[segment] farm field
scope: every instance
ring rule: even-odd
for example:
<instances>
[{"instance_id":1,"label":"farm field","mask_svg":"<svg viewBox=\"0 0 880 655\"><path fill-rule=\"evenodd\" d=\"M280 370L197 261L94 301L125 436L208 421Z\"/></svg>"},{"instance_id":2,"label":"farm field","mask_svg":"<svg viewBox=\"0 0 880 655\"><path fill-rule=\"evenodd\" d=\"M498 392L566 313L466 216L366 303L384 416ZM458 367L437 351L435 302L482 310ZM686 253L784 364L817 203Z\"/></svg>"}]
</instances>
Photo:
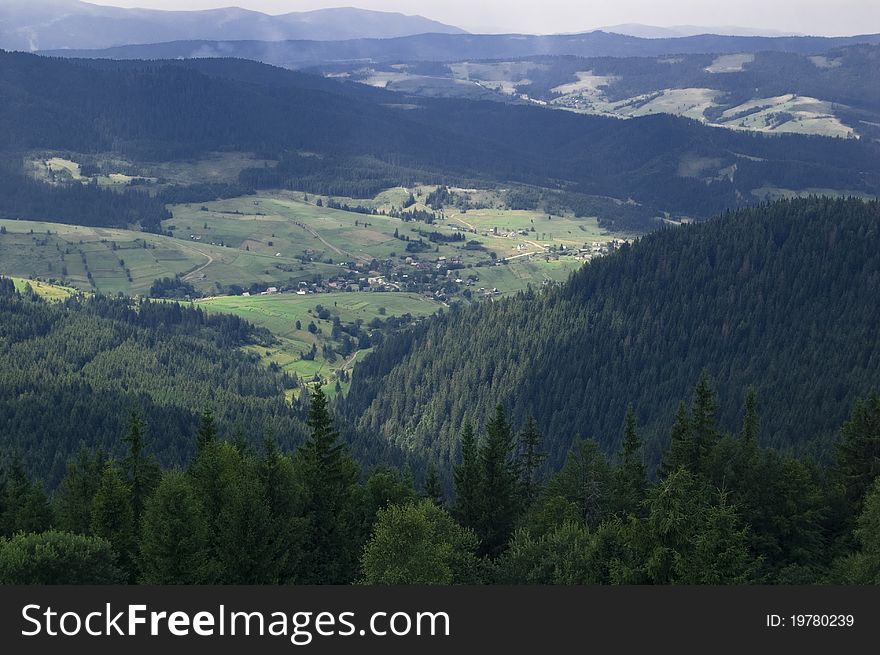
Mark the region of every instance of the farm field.
<instances>
[{"instance_id":1,"label":"farm field","mask_svg":"<svg viewBox=\"0 0 880 655\"><path fill-rule=\"evenodd\" d=\"M337 371L350 369L369 350L360 350L344 355L335 353L328 358L322 346L328 345L338 350L339 340L332 337L334 318L345 324L361 323L366 326L376 319L383 320L392 316L400 317L408 314L415 318L426 316L437 312L443 305L416 294L397 292L341 292L328 294L275 294L263 296L222 296L197 301L196 305L209 312L232 313L256 325L270 330L278 339L279 343L269 348L253 346L247 349L258 354L267 365L275 364L288 373L307 381L318 378L324 382L330 395L336 394L335 382ZM302 355L310 352L313 345L317 348L314 360L303 359ZM326 308L329 318L318 318L319 308ZM317 328L314 333L308 330L310 322ZM344 389L347 385L347 378L339 385ZM301 329L296 328L297 320Z\"/></svg>"},{"instance_id":2,"label":"farm field","mask_svg":"<svg viewBox=\"0 0 880 655\"><path fill-rule=\"evenodd\" d=\"M29 286L34 293L43 298L50 301L62 301L80 292L74 288L51 284L35 280L31 280L19 277L9 276L18 292L24 291Z\"/></svg>"},{"instance_id":3,"label":"farm field","mask_svg":"<svg viewBox=\"0 0 880 655\"><path fill-rule=\"evenodd\" d=\"M178 238L217 244L277 258L295 259L308 258L334 264L345 261L366 263L376 259L406 258L406 237L411 240L426 239L421 233L434 231L450 236L463 232L467 240L478 242L486 251L466 249L462 242L431 243L431 250L413 258L431 261L443 256L460 258L465 265L485 260L487 252L495 252L498 259L544 253L544 245L580 248L611 237L594 218L550 217L540 212L497 209L450 210L432 225L381 215L369 215L315 206L316 197L307 194L287 192L244 197L205 203L172 206L173 218L162 224ZM408 194L404 189L391 189L370 201L334 198L337 202L380 210L399 209ZM424 197L426 188L414 189ZM424 205L417 201L415 209L424 209ZM523 230L528 234L511 234Z\"/></svg>"},{"instance_id":4,"label":"farm field","mask_svg":"<svg viewBox=\"0 0 880 655\"><path fill-rule=\"evenodd\" d=\"M62 284L83 290L110 293L145 294L155 279L182 275L198 289L209 293L219 285L247 283L274 283L281 279L311 279L315 274L334 269L322 264L310 264L201 243L189 243L165 236L120 229L86 227L45 222L0 219L0 224L6 231L0 238L0 273L24 277L58 281Z\"/></svg>"},{"instance_id":5,"label":"farm field","mask_svg":"<svg viewBox=\"0 0 880 655\"><path fill-rule=\"evenodd\" d=\"M248 153L212 153L198 159L151 163L129 161L114 155L89 155L86 160L97 162L101 172L93 175L83 175L81 162L87 156L74 153L49 151L45 152L32 152L26 159L26 165L32 176L44 182L64 182L77 181L85 183L93 181L104 187L125 187L136 177L150 190L160 189L170 184L187 185L201 183L221 183L236 182L242 169L273 164L271 160L259 159Z\"/></svg>"}]
</instances>

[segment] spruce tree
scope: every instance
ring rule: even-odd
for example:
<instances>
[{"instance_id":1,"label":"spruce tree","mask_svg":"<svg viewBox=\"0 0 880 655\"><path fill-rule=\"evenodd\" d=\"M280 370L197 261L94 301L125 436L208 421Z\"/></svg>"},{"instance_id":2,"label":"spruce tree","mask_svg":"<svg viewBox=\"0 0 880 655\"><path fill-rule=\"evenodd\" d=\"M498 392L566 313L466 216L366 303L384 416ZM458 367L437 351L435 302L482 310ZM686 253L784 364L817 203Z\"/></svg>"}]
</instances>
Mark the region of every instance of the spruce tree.
<instances>
[{"instance_id":1,"label":"spruce tree","mask_svg":"<svg viewBox=\"0 0 880 655\"><path fill-rule=\"evenodd\" d=\"M517 517L519 505L516 473L513 460L514 437L502 406L497 405L494 417L486 424L486 438L479 452L479 459L481 471L480 500L480 511L477 529L477 533L481 540L481 553L493 557L499 555L506 546L511 534Z\"/></svg>"},{"instance_id":2,"label":"spruce tree","mask_svg":"<svg viewBox=\"0 0 880 655\"><path fill-rule=\"evenodd\" d=\"M131 491L131 499L135 522L139 521L147 499L155 488L161 476L161 470L155 458L145 455L144 425L140 417L136 412L132 411L129 418L129 428L124 440L128 445L128 452L121 465L126 481Z\"/></svg>"},{"instance_id":3,"label":"spruce tree","mask_svg":"<svg viewBox=\"0 0 880 655\"><path fill-rule=\"evenodd\" d=\"M527 420L523 430L519 436L517 459L516 465L522 505L525 508L531 505L535 499L539 486L536 475L538 469L547 455L541 451L542 437L534 417L530 415Z\"/></svg>"},{"instance_id":4,"label":"spruce tree","mask_svg":"<svg viewBox=\"0 0 880 655\"><path fill-rule=\"evenodd\" d=\"M841 429L841 436L835 448L835 471L844 488L850 511L854 515L860 513L864 497L874 482L880 475L880 395L874 394L867 399L858 401L855 405L850 418Z\"/></svg>"},{"instance_id":5,"label":"spruce tree","mask_svg":"<svg viewBox=\"0 0 880 655\"><path fill-rule=\"evenodd\" d=\"M471 423L467 422L463 427L461 439L461 462L454 470L455 501L454 515L460 524L467 528L475 529L478 525L480 515L482 478L478 457L479 453L476 437Z\"/></svg>"},{"instance_id":6,"label":"spruce tree","mask_svg":"<svg viewBox=\"0 0 880 655\"><path fill-rule=\"evenodd\" d=\"M682 467L692 470L695 463L693 440L689 415L684 403L680 402L676 413L669 446L664 454L660 469L660 477L666 478Z\"/></svg>"},{"instance_id":7,"label":"spruce tree","mask_svg":"<svg viewBox=\"0 0 880 655\"><path fill-rule=\"evenodd\" d=\"M642 456L642 442L637 432L636 419L632 405L629 404L624 424L624 435L619 467L616 472L617 483L616 496L618 511L621 515L632 514L640 517L644 512L643 503L647 486L647 475Z\"/></svg>"},{"instance_id":8,"label":"spruce tree","mask_svg":"<svg viewBox=\"0 0 880 655\"><path fill-rule=\"evenodd\" d=\"M202 413L199 427L196 436L196 442L197 450L200 451L210 444L215 442L218 437L218 433L215 422L212 409L207 406Z\"/></svg>"},{"instance_id":9,"label":"spruce tree","mask_svg":"<svg viewBox=\"0 0 880 655\"><path fill-rule=\"evenodd\" d=\"M358 552L355 543L360 536L356 528L358 522L355 493L358 471L346 449L338 441L338 435L320 385L316 384L311 392L307 424L311 431L305 443L295 454L295 468L301 486L303 510L306 521L303 563L298 582L308 584L344 584L352 581L356 573Z\"/></svg>"},{"instance_id":10,"label":"spruce tree","mask_svg":"<svg viewBox=\"0 0 880 655\"><path fill-rule=\"evenodd\" d=\"M68 463L66 473L55 495L54 504L58 528L63 531L81 534L89 534L91 529L91 513L93 499L98 489L106 461L105 455L100 451L93 453L83 447L74 460Z\"/></svg>"},{"instance_id":11,"label":"spruce tree","mask_svg":"<svg viewBox=\"0 0 880 655\"><path fill-rule=\"evenodd\" d=\"M428 465L424 485L424 497L434 502L437 506L442 507L445 505L444 495L438 472L435 465L432 463Z\"/></svg>"},{"instance_id":12,"label":"spruce tree","mask_svg":"<svg viewBox=\"0 0 880 655\"><path fill-rule=\"evenodd\" d=\"M760 421L757 409L757 394L755 388L751 386L746 391L744 419L740 436L743 442L750 444L757 445L760 429Z\"/></svg>"},{"instance_id":13,"label":"spruce tree","mask_svg":"<svg viewBox=\"0 0 880 655\"><path fill-rule=\"evenodd\" d=\"M210 532L204 508L189 478L179 472L171 472L164 475L159 485L146 504L141 533L140 547L141 581L147 584L203 584L214 580L209 564L210 549L209 544Z\"/></svg>"},{"instance_id":14,"label":"spruce tree","mask_svg":"<svg viewBox=\"0 0 880 655\"><path fill-rule=\"evenodd\" d=\"M131 492L119 474L112 462L107 462L102 473L99 485L92 503L92 515L91 530L94 535L105 539L111 544L119 558L119 565L130 581L134 581L136 577L135 555L136 549L136 525L131 500Z\"/></svg>"}]
</instances>

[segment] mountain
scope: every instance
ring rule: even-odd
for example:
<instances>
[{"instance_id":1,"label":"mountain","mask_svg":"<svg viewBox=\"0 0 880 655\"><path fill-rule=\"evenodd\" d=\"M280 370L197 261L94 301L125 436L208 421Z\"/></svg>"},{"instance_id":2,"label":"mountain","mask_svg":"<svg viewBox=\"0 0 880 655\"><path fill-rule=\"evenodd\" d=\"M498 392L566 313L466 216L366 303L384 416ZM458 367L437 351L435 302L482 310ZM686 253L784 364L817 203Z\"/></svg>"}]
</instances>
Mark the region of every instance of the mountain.
<instances>
[{"instance_id":1,"label":"mountain","mask_svg":"<svg viewBox=\"0 0 880 655\"><path fill-rule=\"evenodd\" d=\"M710 35L650 39L596 31L582 34L541 36L521 35L422 34L395 38L363 38L335 41L313 40L243 40L223 39L175 41L171 38L155 39L155 43L98 49L52 50L52 46L39 46L45 53L59 56L124 59L157 59L224 56L252 59L285 67L298 68L327 62L363 60L369 62L409 62L426 61L449 62L469 60L517 58L543 55L593 57L653 57L671 55L712 53L723 54L766 52L788 52L810 55L819 55L836 48L857 44L880 44L880 34L846 37L757 37Z\"/></svg>"},{"instance_id":2,"label":"mountain","mask_svg":"<svg viewBox=\"0 0 880 655\"><path fill-rule=\"evenodd\" d=\"M532 414L543 432L551 466L558 466L575 437L594 437L608 453L617 450L627 404L632 403L644 435L649 462L656 465L674 422L674 408L705 370L719 392L719 422L728 430L739 429L743 396L751 384L757 389L762 423L761 441L769 446L828 454L823 444L805 443L806 435L831 438L856 398L880 387L880 332L876 329L880 290L880 201L811 199L780 202L726 215L704 223L662 230L584 266L563 287L455 310L410 333L388 340L356 368L344 412L360 430L446 463L456 461L460 431L465 420L481 425L501 402L517 426Z\"/></svg>"},{"instance_id":3,"label":"mountain","mask_svg":"<svg viewBox=\"0 0 880 655\"><path fill-rule=\"evenodd\" d=\"M602 31L644 38L670 38L703 35L752 36L772 37L791 36L803 36L797 33L774 30L735 26L712 26L678 25L665 27L631 23L598 28Z\"/></svg>"},{"instance_id":4,"label":"mountain","mask_svg":"<svg viewBox=\"0 0 880 655\"><path fill-rule=\"evenodd\" d=\"M201 60L166 62L71 61L18 53L0 53L0 154L21 165L21 154L38 148L88 154L113 153L137 161L167 161L223 151L258 153L279 165L243 171L240 182L252 188L294 188L316 193L369 197L386 188L403 184L528 185L521 209L542 207L544 193L564 194L564 205L580 216L597 216L596 202L604 203L600 213L613 221L635 212L638 220L630 229L647 230L654 216L703 216L759 201L770 192L785 194L821 189L868 195L880 194L880 152L875 144L854 139L823 139L792 135L766 137L703 126L694 121L662 115L626 120L547 110L534 106L441 99L410 99L385 91L237 60ZM19 196L31 188L6 175L0 203L17 203L0 209L17 212L32 202Z\"/></svg>"},{"instance_id":5,"label":"mountain","mask_svg":"<svg viewBox=\"0 0 880 655\"><path fill-rule=\"evenodd\" d=\"M609 57L535 56L513 60L463 61L447 64L404 61L368 64L361 60L346 63L336 61L306 69L337 79L343 79L412 95L479 99L536 104L549 108L625 118L661 113L673 114L728 128L766 132L792 132L837 137L880 137L880 46L854 45L827 51L824 55L805 55L788 52L763 52L728 55L694 54L657 57Z\"/></svg>"},{"instance_id":6,"label":"mountain","mask_svg":"<svg viewBox=\"0 0 880 655\"><path fill-rule=\"evenodd\" d=\"M389 38L425 33L464 33L460 29L421 17L351 8L338 8L292 13L274 16L235 7L200 11L164 11L100 6L76 0L4 0L0 9L0 48L19 50L104 48L122 45L198 39L247 40L279 41L289 39L332 40L358 38Z\"/></svg>"}]
</instances>

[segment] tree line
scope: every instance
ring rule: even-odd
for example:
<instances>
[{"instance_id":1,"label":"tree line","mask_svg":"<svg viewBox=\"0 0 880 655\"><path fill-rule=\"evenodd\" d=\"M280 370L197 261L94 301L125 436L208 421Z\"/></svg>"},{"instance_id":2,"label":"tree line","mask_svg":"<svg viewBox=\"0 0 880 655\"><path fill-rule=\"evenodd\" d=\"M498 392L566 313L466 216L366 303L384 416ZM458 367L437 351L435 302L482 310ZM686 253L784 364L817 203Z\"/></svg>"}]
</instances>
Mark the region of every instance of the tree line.
<instances>
[{"instance_id":1,"label":"tree line","mask_svg":"<svg viewBox=\"0 0 880 655\"><path fill-rule=\"evenodd\" d=\"M680 403L658 475L649 476L634 410L627 411L620 451L608 459L593 440L576 440L559 472L542 476L543 437L531 419L517 433L499 405L479 432L468 423L462 431L452 493L448 498L436 469L429 468L417 488L409 471L381 468L364 471L340 440L326 399L318 386L310 392L306 441L293 452L282 451L270 437L256 449L240 434L224 435L207 409L194 436L194 456L181 467L163 470L151 453L149 430L137 413L130 415L123 439L126 454L117 460L100 451L84 449L70 461L60 487L50 496L13 461L3 464L0 488L0 582L8 584L107 583L186 584L627 584L880 583L880 396L859 400L836 441L833 463L827 467L759 446L761 425L755 392L746 395L740 431L723 435L715 420L717 401L707 375L695 386L690 404Z\"/></svg>"}]
</instances>

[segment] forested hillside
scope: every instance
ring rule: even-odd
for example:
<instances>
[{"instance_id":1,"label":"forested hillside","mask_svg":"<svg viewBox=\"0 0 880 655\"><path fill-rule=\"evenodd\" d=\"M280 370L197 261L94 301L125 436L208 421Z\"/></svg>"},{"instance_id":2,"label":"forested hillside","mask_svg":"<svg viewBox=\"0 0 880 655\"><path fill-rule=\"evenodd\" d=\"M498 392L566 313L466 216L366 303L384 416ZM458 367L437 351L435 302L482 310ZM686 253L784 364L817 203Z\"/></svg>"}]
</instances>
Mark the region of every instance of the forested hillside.
<instances>
[{"instance_id":1,"label":"forested hillside","mask_svg":"<svg viewBox=\"0 0 880 655\"><path fill-rule=\"evenodd\" d=\"M716 381L721 401L717 411L722 428L734 430L747 386L754 385L761 400L763 445L827 455L827 441L856 398L880 386L880 203L855 200L810 199L781 202L725 215L706 223L662 230L582 268L564 287L453 311L409 333L388 340L356 369L344 412L360 429L417 452L428 452L445 465L457 458L462 425L487 414L498 401L508 407L515 425L533 415L546 438L550 465L560 466L573 439L594 437L607 453L616 450L626 407L632 402L643 430L648 464L656 465L673 423L676 404L703 370Z\"/></svg>"},{"instance_id":2,"label":"forested hillside","mask_svg":"<svg viewBox=\"0 0 880 655\"><path fill-rule=\"evenodd\" d=\"M715 421L716 397L706 376L699 379L688 409L681 408L656 482L647 478L636 415L627 412L620 452L610 461L590 439L575 442L558 474L542 476L543 437L531 421L518 434L499 405L476 430L469 425L463 430L461 455L454 468L454 496L443 493L436 470L430 468L419 486L406 470L361 469L341 442L320 388L311 393L305 443L293 453L278 448L270 436L258 450L218 430L208 416L190 436L196 454L179 469L162 471L149 452L150 441L136 415L118 439L126 445L124 456L115 460L85 449L69 462L63 481L51 497L14 462L0 463L0 584L348 584L456 584L506 583L557 584L630 584L877 583L880 579L880 490L877 467L880 397L859 402L839 433L832 466L823 467L758 446L761 420L754 393L748 394L737 436L722 435Z\"/></svg>"},{"instance_id":3,"label":"forested hillside","mask_svg":"<svg viewBox=\"0 0 880 655\"><path fill-rule=\"evenodd\" d=\"M296 381L272 372L236 348L247 343L267 343L272 337L232 315L207 314L178 304L97 297L90 299L75 297L61 303L49 303L27 293L18 295L8 279L0 279L0 431L2 452L21 455L27 470L54 487L64 472L68 458L83 445L115 456L122 447L119 439L131 410L149 416L147 427L153 451L164 465L178 465L191 455L193 445L188 435L195 429L204 410L213 411L217 424L231 431L236 425L275 431L281 442L293 446L304 435L298 409L285 400L284 391ZM262 434L250 435L259 442Z\"/></svg>"},{"instance_id":4,"label":"forested hillside","mask_svg":"<svg viewBox=\"0 0 880 655\"><path fill-rule=\"evenodd\" d=\"M242 62L192 63L132 62L89 64L5 52L0 55L0 91L7 100L0 108L0 142L9 155L35 149L61 149L82 153L113 152L138 160L188 158L215 151L242 151L281 161L278 167L242 171L244 186L262 185L344 195L375 194L381 187L403 183L518 184L552 188L581 197L585 194L639 202L657 216L664 212L703 217L757 200L752 191L769 187L797 190L820 188L873 195L880 192L880 153L874 143L788 135L769 138L707 127L667 115L627 121L490 102L420 99L415 102L400 95L359 92L300 74L269 69L246 82ZM711 160L713 168L695 175L683 171L688 162ZM0 206L4 214L16 211L16 205Z\"/></svg>"}]
</instances>

